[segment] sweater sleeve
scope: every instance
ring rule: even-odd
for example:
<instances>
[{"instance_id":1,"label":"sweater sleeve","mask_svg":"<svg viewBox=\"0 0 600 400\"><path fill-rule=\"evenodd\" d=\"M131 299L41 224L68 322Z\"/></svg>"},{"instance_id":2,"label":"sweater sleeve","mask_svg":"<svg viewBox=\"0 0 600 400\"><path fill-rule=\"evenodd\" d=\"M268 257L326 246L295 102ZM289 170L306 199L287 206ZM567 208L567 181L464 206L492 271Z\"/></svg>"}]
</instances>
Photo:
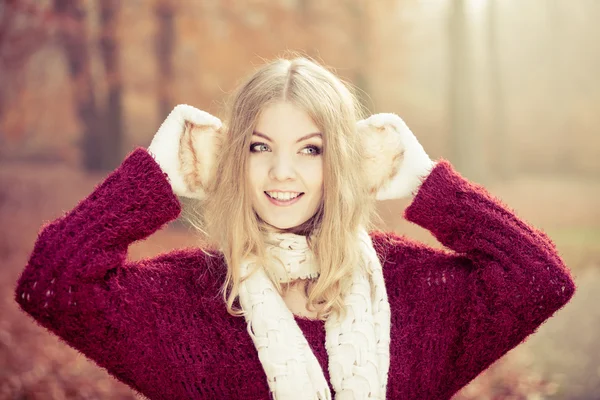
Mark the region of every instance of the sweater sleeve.
<instances>
[{"instance_id":1,"label":"sweater sleeve","mask_svg":"<svg viewBox=\"0 0 600 400\"><path fill-rule=\"evenodd\" d=\"M138 147L87 197L68 213L43 227L38 236L28 263L17 283L15 298L19 305L41 325L57 335L68 344L80 351L122 381L136 389L154 386L149 382L143 382L152 375L134 376L132 365L155 361L155 346L150 345L153 328L152 296L161 295L153 282L158 282L168 265L145 260L135 262L127 261L128 246L135 241L145 238L179 215L180 203L173 193L167 178L146 150Z\"/></svg>"},{"instance_id":2,"label":"sweater sleeve","mask_svg":"<svg viewBox=\"0 0 600 400\"><path fill-rule=\"evenodd\" d=\"M427 318L421 336L430 357L429 365L423 365L428 371L427 376L437 377L436 385L439 394L451 395L469 382L492 363L521 342L572 297L575 286L568 270L559 256L554 245L544 233L528 225L480 186L470 182L459 175L446 160L441 160L425 180L409 207L405 210L405 218L430 231L450 251L421 248L414 269L404 271L403 282L409 282L406 290L414 293L411 303L422 318Z\"/></svg>"}]
</instances>

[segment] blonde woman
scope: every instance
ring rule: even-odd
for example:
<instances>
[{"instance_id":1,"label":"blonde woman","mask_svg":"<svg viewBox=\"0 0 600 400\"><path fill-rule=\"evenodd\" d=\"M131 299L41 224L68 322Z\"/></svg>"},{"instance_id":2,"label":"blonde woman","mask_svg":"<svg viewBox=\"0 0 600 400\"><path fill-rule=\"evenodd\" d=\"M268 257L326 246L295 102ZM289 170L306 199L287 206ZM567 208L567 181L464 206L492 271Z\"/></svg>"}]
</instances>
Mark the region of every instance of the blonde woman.
<instances>
[{"instance_id":1,"label":"blonde woman","mask_svg":"<svg viewBox=\"0 0 600 400\"><path fill-rule=\"evenodd\" d=\"M123 382L150 399L447 399L521 341L572 298L575 286L549 237L527 224L479 186L462 178L445 159L434 163L402 120L394 114L378 114L362 120L351 92L334 74L312 61L302 58L277 60L261 67L235 94L226 126L214 116L186 105L177 106L161 126L148 149L136 148L113 173L75 208L42 229L14 294L23 311ZM141 261L127 261L127 246L152 234L180 214L179 196L194 199L202 217L196 222L210 241L201 248L182 249ZM429 230L448 250L438 250L395 234L370 230L375 200L399 198L413 196L404 218Z\"/></svg>"}]
</instances>

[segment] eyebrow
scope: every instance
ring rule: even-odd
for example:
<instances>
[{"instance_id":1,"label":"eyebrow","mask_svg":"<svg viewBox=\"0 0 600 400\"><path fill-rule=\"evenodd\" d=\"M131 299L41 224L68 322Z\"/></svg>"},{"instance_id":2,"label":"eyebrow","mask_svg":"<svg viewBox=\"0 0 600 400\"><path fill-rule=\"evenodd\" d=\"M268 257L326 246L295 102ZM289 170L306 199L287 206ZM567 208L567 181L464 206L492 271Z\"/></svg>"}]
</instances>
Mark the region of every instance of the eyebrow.
<instances>
[{"instance_id":1,"label":"eyebrow","mask_svg":"<svg viewBox=\"0 0 600 400\"><path fill-rule=\"evenodd\" d=\"M319 132L314 132L316 133L311 133L300 138L295 143L299 143L303 141L317 136L322 138L322 134ZM263 138L271 142L273 140L266 135L257 131L254 131L253 134Z\"/></svg>"}]
</instances>

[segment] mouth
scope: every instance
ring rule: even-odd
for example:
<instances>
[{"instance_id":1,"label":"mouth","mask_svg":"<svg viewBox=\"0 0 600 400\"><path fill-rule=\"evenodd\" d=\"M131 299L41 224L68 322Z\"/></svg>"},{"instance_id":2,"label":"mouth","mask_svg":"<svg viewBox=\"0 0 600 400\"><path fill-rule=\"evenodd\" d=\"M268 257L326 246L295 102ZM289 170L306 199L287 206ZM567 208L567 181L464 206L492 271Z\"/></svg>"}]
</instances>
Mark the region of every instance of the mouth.
<instances>
[{"instance_id":1,"label":"mouth","mask_svg":"<svg viewBox=\"0 0 600 400\"><path fill-rule=\"evenodd\" d=\"M297 202L303 197L304 193L305 192L302 192L298 195L296 197L285 200L283 199L277 199L273 197L271 197L267 192L263 192L268 200L273 204L279 206L288 206L293 204Z\"/></svg>"}]
</instances>

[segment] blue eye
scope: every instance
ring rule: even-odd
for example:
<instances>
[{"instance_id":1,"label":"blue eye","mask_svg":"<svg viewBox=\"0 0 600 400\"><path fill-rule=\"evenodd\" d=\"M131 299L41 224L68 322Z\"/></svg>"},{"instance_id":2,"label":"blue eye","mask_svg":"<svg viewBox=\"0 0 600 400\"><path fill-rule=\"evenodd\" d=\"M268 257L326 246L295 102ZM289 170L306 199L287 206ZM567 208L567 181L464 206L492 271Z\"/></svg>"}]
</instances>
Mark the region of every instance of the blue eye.
<instances>
[{"instance_id":1,"label":"blue eye","mask_svg":"<svg viewBox=\"0 0 600 400\"><path fill-rule=\"evenodd\" d=\"M310 145L304 148L305 149L310 149L313 151L310 153L304 153L310 156L317 156L321 154L321 148L317 146L313 145Z\"/></svg>"},{"instance_id":2,"label":"blue eye","mask_svg":"<svg viewBox=\"0 0 600 400\"><path fill-rule=\"evenodd\" d=\"M256 142L257 143L252 143L250 146L250 151L254 153L255 153L264 152L260 150L256 150L256 146L257 147L263 146L267 148L269 147L264 143Z\"/></svg>"}]
</instances>

